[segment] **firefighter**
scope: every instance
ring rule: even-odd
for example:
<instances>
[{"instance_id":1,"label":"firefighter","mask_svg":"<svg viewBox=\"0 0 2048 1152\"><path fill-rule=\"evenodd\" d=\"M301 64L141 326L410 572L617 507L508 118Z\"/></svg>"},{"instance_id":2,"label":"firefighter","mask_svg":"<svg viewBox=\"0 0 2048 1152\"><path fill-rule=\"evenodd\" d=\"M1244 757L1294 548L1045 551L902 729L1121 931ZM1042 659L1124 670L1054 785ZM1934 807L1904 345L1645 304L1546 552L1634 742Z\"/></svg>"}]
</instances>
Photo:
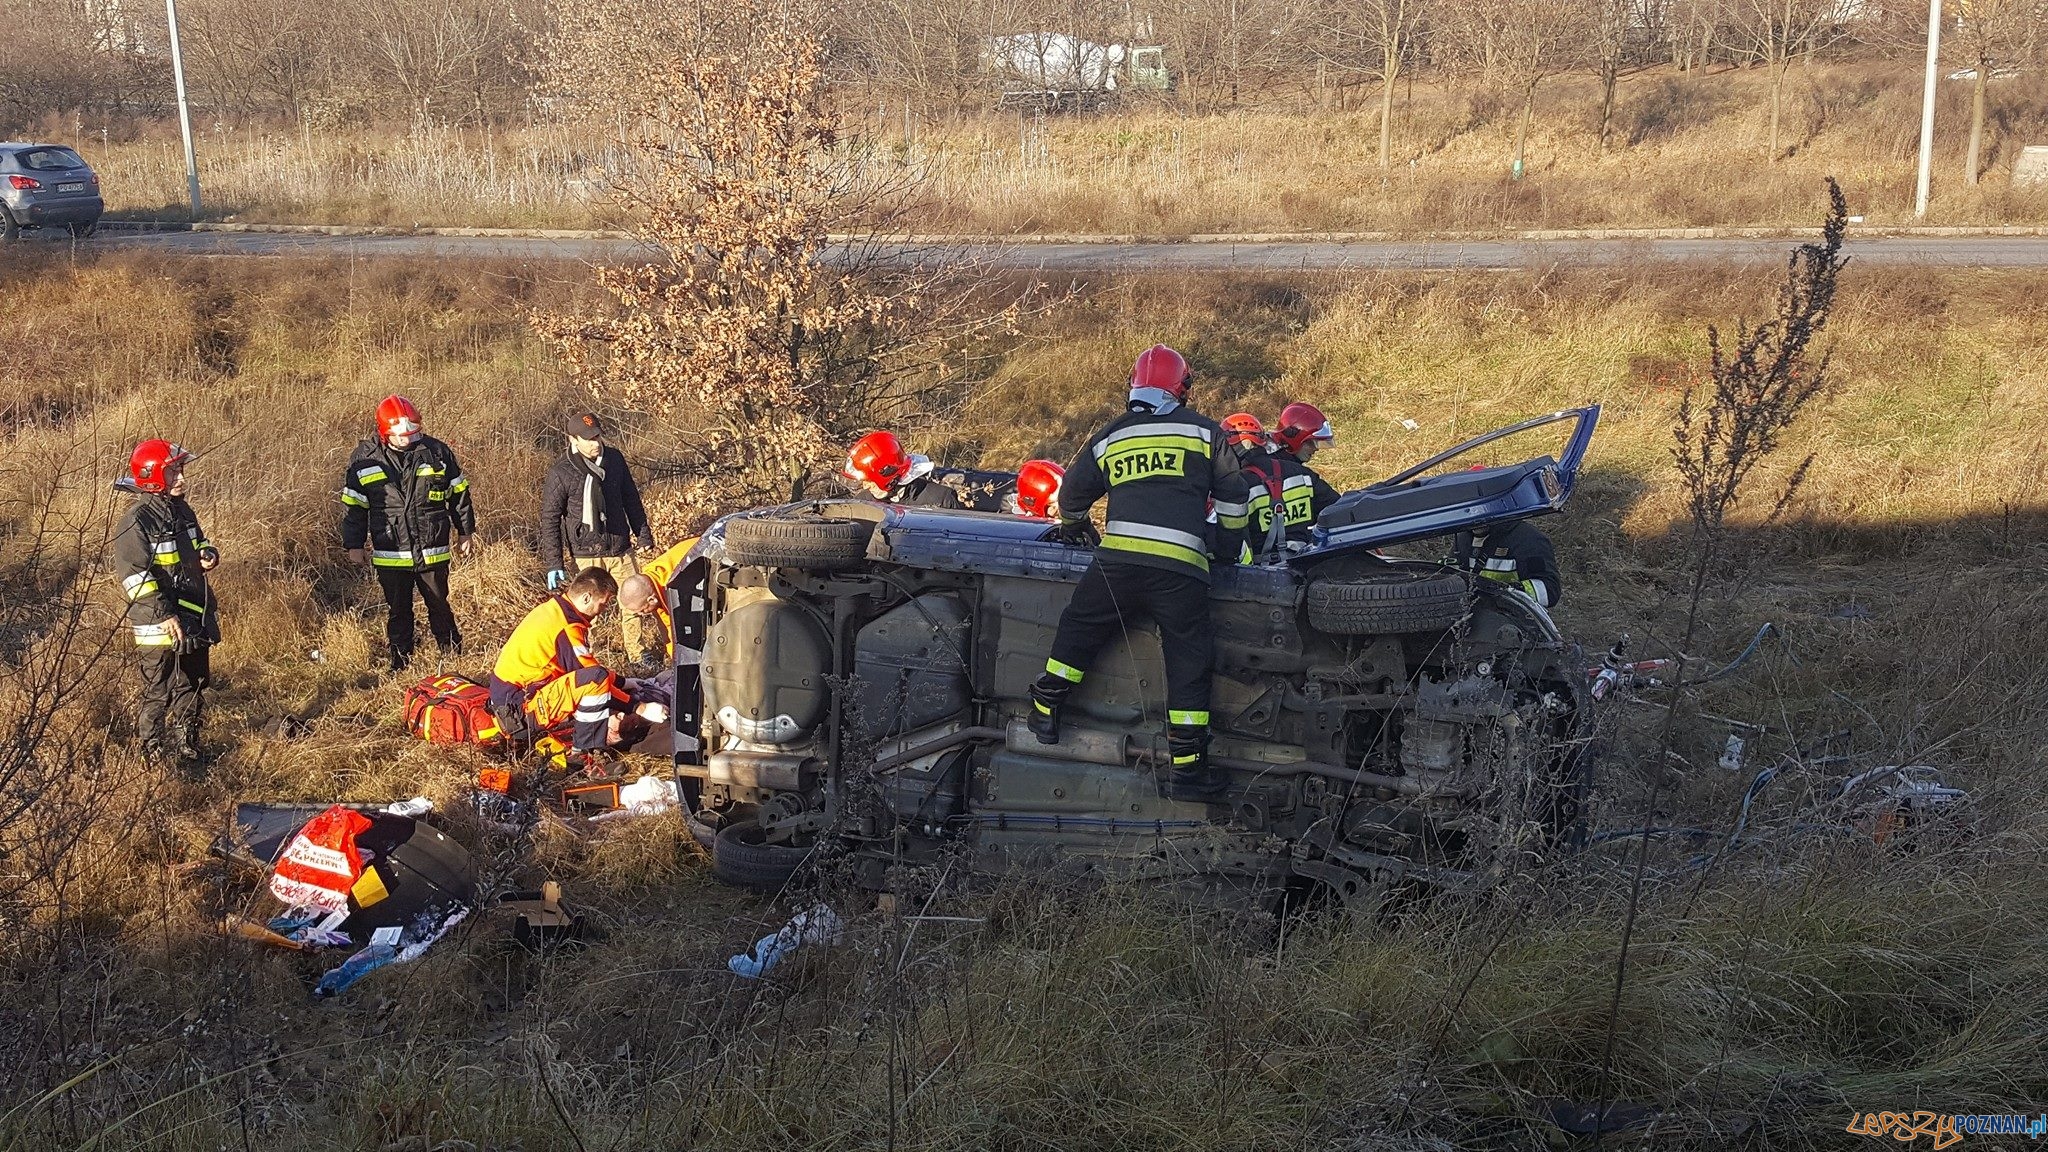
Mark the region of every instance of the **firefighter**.
<instances>
[{"instance_id":1,"label":"firefighter","mask_svg":"<svg viewBox=\"0 0 2048 1152\"><path fill-rule=\"evenodd\" d=\"M1049 460L1034 459L1027 461L1020 469L1015 480L1015 492L1012 502L1014 515L1040 519L1056 519L1059 515L1059 496L1065 473L1061 466Z\"/></svg>"},{"instance_id":2,"label":"firefighter","mask_svg":"<svg viewBox=\"0 0 2048 1152\"><path fill-rule=\"evenodd\" d=\"M1544 533L1525 520L1485 526L1455 536L1450 564L1466 572L1520 589L1546 609L1556 606L1561 597L1561 578L1553 544Z\"/></svg>"},{"instance_id":3,"label":"firefighter","mask_svg":"<svg viewBox=\"0 0 2048 1152\"><path fill-rule=\"evenodd\" d=\"M1250 413L1238 412L1226 417L1221 425L1247 476L1248 490L1245 562L1269 560L1279 551L1286 524L1276 513L1281 506L1279 463L1274 457L1272 443L1261 422Z\"/></svg>"},{"instance_id":4,"label":"firefighter","mask_svg":"<svg viewBox=\"0 0 2048 1152\"><path fill-rule=\"evenodd\" d=\"M951 487L935 480L932 475L936 465L927 458L906 453L898 437L889 431L876 431L864 436L851 449L841 474L871 498L887 503L953 509L962 507L958 495Z\"/></svg>"},{"instance_id":5,"label":"firefighter","mask_svg":"<svg viewBox=\"0 0 2048 1152\"><path fill-rule=\"evenodd\" d=\"M571 571L600 566L622 582L641 570L634 554L635 543L650 556L655 545L641 496L630 467L620 451L604 442L605 428L597 414L577 410L562 421L569 448L550 468L543 484L538 541L549 591L557 589ZM627 657L636 663L646 659L638 616L621 614L621 637ZM565 550L569 558L568 568L563 567Z\"/></svg>"},{"instance_id":6,"label":"firefighter","mask_svg":"<svg viewBox=\"0 0 2048 1152\"><path fill-rule=\"evenodd\" d=\"M1061 707L1104 645L1123 635L1128 621L1150 616L1160 633L1167 679L1168 741L1172 765L1168 794L1177 799L1206 800L1220 795L1226 779L1206 762L1213 653L1208 593L1211 552L1233 559L1242 547L1247 482L1220 426L1183 405L1193 378L1183 357L1160 344L1139 355L1132 373L1127 411L1093 436L1065 472L1058 533L1069 544L1089 537L1088 509L1107 495L1107 522L1092 560L1061 617L1044 674L1033 684L1030 728L1042 743L1058 743ZM1223 538L1214 542L1206 535L1212 500Z\"/></svg>"},{"instance_id":7,"label":"firefighter","mask_svg":"<svg viewBox=\"0 0 2048 1152\"><path fill-rule=\"evenodd\" d=\"M1334 431L1322 412L1313 405L1298 402L1287 405L1282 411L1272 436L1279 480L1279 496L1285 521L1285 537L1290 544L1304 545L1309 543L1315 520L1342 495L1308 465L1321 446L1334 442Z\"/></svg>"},{"instance_id":8,"label":"firefighter","mask_svg":"<svg viewBox=\"0 0 2048 1152\"><path fill-rule=\"evenodd\" d=\"M415 649L414 593L424 605L432 634L444 655L460 654L463 642L448 601L450 559L456 552L468 556L476 523L467 481L452 451L441 441L423 433L417 406L401 395L386 396L376 410L377 436L360 442L348 464L339 498L345 507L340 530L342 543L352 561L373 567L388 606L387 633L390 667L395 673L409 664Z\"/></svg>"},{"instance_id":9,"label":"firefighter","mask_svg":"<svg viewBox=\"0 0 2048 1152\"><path fill-rule=\"evenodd\" d=\"M603 568L584 568L563 584L559 591L527 614L508 639L495 664L490 683L493 708L514 728L522 717L531 733L540 734L569 729L568 746L577 753L607 748L614 734L613 715L630 709L632 701L620 677L597 661L589 648L590 624L611 606L620 589L616 579Z\"/></svg>"},{"instance_id":10,"label":"firefighter","mask_svg":"<svg viewBox=\"0 0 2048 1152\"><path fill-rule=\"evenodd\" d=\"M164 439L142 441L131 454L128 476L114 482L116 490L135 496L112 537L112 568L122 587L143 685L137 720L138 743L152 760L195 764L201 760L200 739L204 693L210 682L210 648L220 640L216 606L205 575L219 564L219 553L207 537L186 500L184 466L192 454Z\"/></svg>"}]
</instances>

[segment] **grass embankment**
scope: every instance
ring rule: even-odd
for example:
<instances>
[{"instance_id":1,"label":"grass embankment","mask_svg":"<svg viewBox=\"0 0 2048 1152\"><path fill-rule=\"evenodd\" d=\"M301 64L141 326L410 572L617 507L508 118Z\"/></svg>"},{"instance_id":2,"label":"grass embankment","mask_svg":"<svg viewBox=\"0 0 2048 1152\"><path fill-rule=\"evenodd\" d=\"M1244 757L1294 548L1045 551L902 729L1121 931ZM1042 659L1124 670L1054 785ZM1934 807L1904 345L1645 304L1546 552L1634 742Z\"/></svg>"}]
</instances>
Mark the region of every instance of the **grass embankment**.
<instances>
[{"instance_id":1,"label":"grass embankment","mask_svg":"<svg viewBox=\"0 0 2048 1152\"><path fill-rule=\"evenodd\" d=\"M1124 892L1082 901L1018 885L994 897L934 905L971 923L861 918L853 942L763 987L732 982L719 961L789 911L716 888L677 823L654 819L584 840L551 827L530 851L479 839L497 874L561 877L606 936L587 950L523 960L479 928L319 1009L304 996L315 966L210 936L206 918L245 897L194 862L229 798L453 798L471 765L410 742L395 722L400 685L373 674L380 621L371 585L339 563L329 535L336 475L377 396L407 390L474 475L486 549L454 581L475 670L539 588L525 539L558 396L518 312L577 291L514 266L123 260L6 270L0 342L36 357L13 377L38 416L15 420L0 496L16 544L42 506L95 530L93 497L144 433L214 447L193 472L194 501L227 559L218 576L227 625L211 732L227 753L200 787L128 770L131 817L76 830L88 850L64 882L16 890L0 1069L17 1102L92 1070L78 1085L0 1120L13 1143L68 1147L119 1124L98 1146L416 1148L1524 1148L1547 1140L1546 1101L1594 1099L1626 886L1625 841L1481 897L1437 900L1371 932L1302 925L1274 943ZM1611 1087L1618 1098L1663 1106L1696 1146L1835 1146L1853 1109L2025 1111L2048 1094L2039 1054L2048 1038L2048 860L2043 854L2048 614L2040 589L2042 428L2048 427L2048 276L1853 270L1836 315L1842 390L1800 430L1783 463L1820 453L1788 525L1745 531L1744 567L1712 602L1706 650L1725 657L1765 618L1788 638L1702 700L1701 712L1763 724L1751 768L1842 728L1847 761L1795 766L1761 796L1749 822L1763 841L1703 874L1682 861L1716 841L1657 849L1620 1016ZM1766 277L1646 267L1581 273L1240 280L1105 280L1002 357L950 434L918 432L919 446L993 466L1068 451L1114 404L1131 353L1158 338L1190 350L1205 412L1316 397L1341 428L1327 473L1357 483L1508 419L1594 399L1608 405L1592 468L1568 515L1551 522L1568 574L1562 623L1596 650L1627 629L1647 656L1674 632L1673 490L1665 432L1706 321L1752 310ZM1670 796L1655 822L1728 829L1748 774L1715 769L1726 723L1687 714L1672 764L1651 765L1628 709L1603 768L1599 824L1635 825L1648 772L1664 772ZM1961 827L1889 848L1795 827L1839 822L1832 789L1861 767L1921 760L1942 766L1977 796ZM75 711L122 732L130 686L116 649ZM659 436L640 428L628 451L659 457ZM285 714L312 726L288 739L271 728Z\"/></svg>"},{"instance_id":2,"label":"grass embankment","mask_svg":"<svg viewBox=\"0 0 2048 1152\"><path fill-rule=\"evenodd\" d=\"M1823 175L1837 175L1870 225L1911 224L1920 105L1918 71L1909 65L1795 69L1786 100L1783 158L1768 161L1768 82L1760 73L1648 71L1623 82L1608 150L1600 151L1597 84L1564 76L1543 85L1524 181L1506 178L1518 110L1465 87L1425 83L1403 92L1391 176L1384 181L1377 160L1378 112L1241 111L1193 117L1142 107L1114 115L1025 120L1009 115L904 125L901 115L852 114L849 147L871 162L921 179L913 221L923 231L1177 235L1225 232L1384 231L1399 233L1540 228L1795 225L1811 220L1811 191ZM250 221L415 226L593 227L608 223L600 191L608 169L620 163L596 135L558 127L485 132L438 129L293 131L216 124L198 144L209 215ZM2009 178L2019 147L2048 137L2048 90L2038 76L1995 83L1984 183L1970 188L1962 177L1969 85L1946 83L1941 93L1936 195L1926 223L1988 225L2048 222L2048 188L2016 189ZM109 143L78 139L102 174L112 210L123 215L178 218L186 211L185 176L174 123Z\"/></svg>"}]
</instances>

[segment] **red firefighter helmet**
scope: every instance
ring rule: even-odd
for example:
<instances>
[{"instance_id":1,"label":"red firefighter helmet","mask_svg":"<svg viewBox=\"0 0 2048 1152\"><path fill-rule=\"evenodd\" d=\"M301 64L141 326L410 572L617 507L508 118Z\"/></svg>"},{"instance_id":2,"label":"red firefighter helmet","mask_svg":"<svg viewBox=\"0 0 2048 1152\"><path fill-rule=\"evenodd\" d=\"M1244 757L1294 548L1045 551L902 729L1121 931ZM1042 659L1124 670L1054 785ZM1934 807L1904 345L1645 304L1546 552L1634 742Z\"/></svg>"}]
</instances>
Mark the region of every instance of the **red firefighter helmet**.
<instances>
[{"instance_id":1,"label":"red firefighter helmet","mask_svg":"<svg viewBox=\"0 0 2048 1152\"><path fill-rule=\"evenodd\" d=\"M1281 412L1274 439L1289 452L1299 454L1303 446L1311 441L1326 443L1334 440L1334 431L1321 410L1310 404L1298 402L1287 405Z\"/></svg>"},{"instance_id":2,"label":"red firefighter helmet","mask_svg":"<svg viewBox=\"0 0 2048 1152\"><path fill-rule=\"evenodd\" d=\"M376 411L376 423L379 437L394 447L406 447L420 434L422 425L418 409L410 400L400 395L391 395L381 400Z\"/></svg>"},{"instance_id":3,"label":"red firefighter helmet","mask_svg":"<svg viewBox=\"0 0 2048 1152\"><path fill-rule=\"evenodd\" d=\"M192 454L172 442L161 439L151 439L139 443L132 453L129 463L129 472L134 485L140 492L163 493L169 488L168 472L192 458Z\"/></svg>"},{"instance_id":4,"label":"red firefighter helmet","mask_svg":"<svg viewBox=\"0 0 2048 1152\"><path fill-rule=\"evenodd\" d=\"M841 474L847 478L886 491L901 481L912 467L912 462L896 435L888 431L875 431L861 438L851 449Z\"/></svg>"},{"instance_id":5,"label":"red firefighter helmet","mask_svg":"<svg viewBox=\"0 0 2048 1152\"><path fill-rule=\"evenodd\" d=\"M1134 365L1131 380L1131 389L1150 388L1162 390L1178 401L1184 399L1193 377L1184 358L1171 348L1159 343L1140 354Z\"/></svg>"},{"instance_id":6,"label":"red firefighter helmet","mask_svg":"<svg viewBox=\"0 0 2048 1152\"><path fill-rule=\"evenodd\" d=\"M1016 502L1019 515L1048 519L1052 517L1064 475L1064 469L1056 463L1041 458L1026 461L1020 468L1016 482Z\"/></svg>"},{"instance_id":7,"label":"red firefighter helmet","mask_svg":"<svg viewBox=\"0 0 2048 1152\"><path fill-rule=\"evenodd\" d=\"M1261 422L1250 413L1238 412L1225 417L1220 423L1226 434L1227 443L1234 447L1255 446L1264 446L1268 439Z\"/></svg>"}]
</instances>

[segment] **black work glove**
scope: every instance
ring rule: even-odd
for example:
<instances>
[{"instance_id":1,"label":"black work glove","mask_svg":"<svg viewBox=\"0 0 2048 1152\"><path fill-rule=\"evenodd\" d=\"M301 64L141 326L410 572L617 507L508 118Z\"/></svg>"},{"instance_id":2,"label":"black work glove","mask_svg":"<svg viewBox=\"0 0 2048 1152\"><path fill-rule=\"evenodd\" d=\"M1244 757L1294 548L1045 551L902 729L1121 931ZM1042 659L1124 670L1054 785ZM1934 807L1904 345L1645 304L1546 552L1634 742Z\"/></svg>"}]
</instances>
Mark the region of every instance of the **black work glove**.
<instances>
[{"instance_id":1,"label":"black work glove","mask_svg":"<svg viewBox=\"0 0 2048 1152\"><path fill-rule=\"evenodd\" d=\"M1099 536L1092 522L1084 519L1078 520L1069 520L1063 519L1055 525L1052 531L1052 539L1065 545L1077 547L1095 547L1099 542Z\"/></svg>"}]
</instances>

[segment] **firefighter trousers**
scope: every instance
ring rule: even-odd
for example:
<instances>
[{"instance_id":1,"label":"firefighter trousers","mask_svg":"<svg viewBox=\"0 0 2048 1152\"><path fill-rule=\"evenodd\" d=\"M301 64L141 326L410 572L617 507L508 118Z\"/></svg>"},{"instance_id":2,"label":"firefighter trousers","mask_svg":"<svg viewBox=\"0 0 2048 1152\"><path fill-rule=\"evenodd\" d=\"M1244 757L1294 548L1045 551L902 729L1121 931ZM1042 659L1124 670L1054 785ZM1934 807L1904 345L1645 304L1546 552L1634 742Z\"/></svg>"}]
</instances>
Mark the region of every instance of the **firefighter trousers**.
<instances>
[{"instance_id":1,"label":"firefighter trousers","mask_svg":"<svg viewBox=\"0 0 2048 1152\"><path fill-rule=\"evenodd\" d=\"M1135 564L1105 561L1098 556L1084 575L1061 617L1042 684L1063 695L1055 681L1064 681L1068 689L1077 684L1105 646L1126 636L1131 626L1150 619L1158 628L1166 674L1166 704L1170 726L1188 728L1207 728L1213 665L1213 642L1208 583L1198 577Z\"/></svg>"},{"instance_id":2,"label":"firefighter trousers","mask_svg":"<svg viewBox=\"0 0 2048 1152\"><path fill-rule=\"evenodd\" d=\"M205 688L210 685L210 645L194 642L186 652L172 647L138 648L137 657L143 685L138 715L137 735L144 748L196 756Z\"/></svg>"},{"instance_id":3,"label":"firefighter trousers","mask_svg":"<svg viewBox=\"0 0 2048 1152\"><path fill-rule=\"evenodd\" d=\"M401 670L409 664L416 647L415 592L424 606L432 635L445 654L460 654L463 641L449 604L449 566L446 562L419 569L380 566L375 570L388 607L387 634L392 670Z\"/></svg>"}]
</instances>

